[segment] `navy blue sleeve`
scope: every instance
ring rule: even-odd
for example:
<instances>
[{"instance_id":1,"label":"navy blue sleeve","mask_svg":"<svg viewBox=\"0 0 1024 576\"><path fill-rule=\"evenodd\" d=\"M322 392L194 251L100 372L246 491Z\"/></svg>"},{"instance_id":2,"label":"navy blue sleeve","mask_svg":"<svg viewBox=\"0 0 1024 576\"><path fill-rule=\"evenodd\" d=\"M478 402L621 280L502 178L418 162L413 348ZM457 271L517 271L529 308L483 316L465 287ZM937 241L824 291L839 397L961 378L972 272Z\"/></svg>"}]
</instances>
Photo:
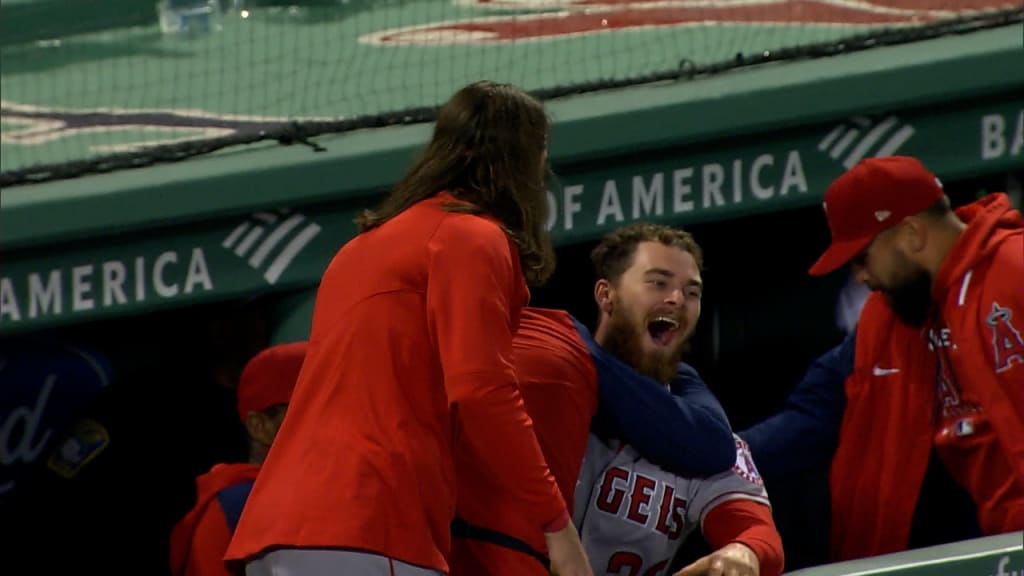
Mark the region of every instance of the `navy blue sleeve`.
<instances>
[{"instance_id":1,"label":"navy blue sleeve","mask_svg":"<svg viewBox=\"0 0 1024 576\"><path fill-rule=\"evenodd\" d=\"M767 481L829 466L836 448L845 405L845 382L853 369L855 338L855 331L839 345L824 354L813 362L786 401L784 408L778 413L738 434L749 446L759 471Z\"/></svg>"},{"instance_id":2,"label":"navy blue sleeve","mask_svg":"<svg viewBox=\"0 0 1024 576\"><path fill-rule=\"evenodd\" d=\"M717 420L730 430L731 436L731 427L727 416L720 403L694 368L684 363L680 363L677 368L677 374L671 384L671 390L677 402L681 405L689 404L692 408L705 412L708 416ZM736 447L733 443L733 452Z\"/></svg>"},{"instance_id":3,"label":"navy blue sleeve","mask_svg":"<svg viewBox=\"0 0 1024 576\"><path fill-rule=\"evenodd\" d=\"M616 436L634 447L649 461L673 473L684 476L709 476L729 469L735 462L735 444L729 424L717 402L693 370L688 381L679 383L681 397L676 397L668 388L647 377L643 376L599 346L584 326L574 319L580 336L590 351L598 378L599 406L592 430L600 436ZM715 410L692 402L690 394L701 397L703 402L712 401ZM703 394L692 391L703 387Z\"/></svg>"},{"instance_id":4,"label":"navy blue sleeve","mask_svg":"<svg viewBox=\"0 0 1024 576\"><path fill-rule=\"evenodd\" d=\"M225 516L230 533L233 534L238 523L242 512L249 496L255 481L249 480L224 488L216 496Z\"/></svg>"}]
</instances>

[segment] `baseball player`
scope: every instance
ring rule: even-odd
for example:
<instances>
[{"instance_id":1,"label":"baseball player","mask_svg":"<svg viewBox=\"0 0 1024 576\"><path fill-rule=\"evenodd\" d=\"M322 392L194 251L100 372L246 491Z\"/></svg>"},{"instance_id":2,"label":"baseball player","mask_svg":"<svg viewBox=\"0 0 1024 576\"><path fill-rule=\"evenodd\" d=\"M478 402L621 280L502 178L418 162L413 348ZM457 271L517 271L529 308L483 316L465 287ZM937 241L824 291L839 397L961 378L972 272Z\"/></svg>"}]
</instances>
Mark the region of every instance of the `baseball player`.
<instances>
[{"instance_id":1,"label":"baseball player","mask_svg":"<svg viewBox=\"0 0 1024 576\"><path fill-rule=\"evenodd\" d=\"M916 158L896 156L864 159L832 183L823 199L833 242L809 271L813 275L827 274L850 263L856 279L873 290L862 311L855 337L852 370L843 382L845 400L837 450L831 463L832 523L832 554L837 561L902 551L916 538L915 519L930 469L941 467L972 497L981 534L989 535L1024 530L1024 322L1024 289L1024 219L1003 193L993 193L953 211L938 179Z\"/></svg>"},{"instance_id":2,"label":"baseball player","mask_svg":"<svg viewBox=\"0 0 1024 576\"><path fill-rule=\"evenodd\" d=\"M170 568L173 576L230 576L231 572L224 562L224 556L234 530L262 464L281 424L306 354L307 343L303 341L272 346L262 351L249 361L242 372L237 391L239 416L245 426L249 439L249 463L220 463L196 479L197 497L194 508L176 524L170 537Z\"/></svg>"},{"instance_id":3,"label":"baseball player","mask_svg":"<svg viewBox=\"0 0 1024 576\"><path fill-rule=\"evenodd\" d=\"M781 574L783 563L781 541L773 522L763 487L745 445L738 441L736 463L731 471L704 481L661 470L620 439L594 431L588 445L575 502L574 519L596 573L654 576L666 573L684 535L698 525L716 551L681 571L685 575L721 572L746 576ZM591 255L598 278L594 293L601 314L595 337L602 347L642 373L668 386L699 319L703 292L702 251L689 233L668 227L641 223L621 229L605 237Z\"/></svg>"},{"instance_id":4,"label":"baseball player","mask_svg":"<svg viewBox=\"0 0 1024 576\"><path fill-rule=\"evenodd\" d=\"M693 332L700 308L700 250L689 234L663 226L637 224L611 232L592 254L599 279L595 292L602 315L595 335L562 311L525 310L514 343L515 371L540 443L567 502L574 501L575 485L588 441L586 424L594 412L594 400L599 400L592 426L593 437L628 443L635 456L647 456L646 464L686 478L728 471L736 461L735 441L724 416L708 418L722 410L694 370L679 363L680 354ZM516 523L500 493L488 486L460 484L459 503L462 537L457 539L452 574L516 575L543 574L539 535ZM737 510L731 504L715 515L714 542L727 545L718 555L701 562L740 560L743 566L766 564L765 575L781 570L781 547L767 507L759 504L751 511L746 503ZM661 443L691 457L677 469L656 458L655 442L640 444L643 429L662 431ZM694 474L695 464L707 468L708 458L718 459L719 422L724 423L724 464L704 474ZM706 447L703 455L684 446L703 444L706 438L717 448ZM574 510L589 504L589 493L575 499ZM589 464L599 471L602 458ZM678 408L674 414L665 414L665 407ZM605 570L591 558L593 569ZM666 419L677 425L666 427Z\"/></svg>"}]
</instances>

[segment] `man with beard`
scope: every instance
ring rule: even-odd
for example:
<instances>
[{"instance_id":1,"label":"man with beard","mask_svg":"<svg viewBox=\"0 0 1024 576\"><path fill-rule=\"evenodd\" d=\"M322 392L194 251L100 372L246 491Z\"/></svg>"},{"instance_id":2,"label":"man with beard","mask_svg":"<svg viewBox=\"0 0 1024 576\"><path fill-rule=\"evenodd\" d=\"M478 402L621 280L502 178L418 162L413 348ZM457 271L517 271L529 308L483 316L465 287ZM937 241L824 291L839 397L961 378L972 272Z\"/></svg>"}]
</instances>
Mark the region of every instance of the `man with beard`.
<instances>
[{"instance_id":1,"label":"man with beard","mask_svg":"<svg viewBox=\"0 0 1024 576\"><path fill-rule=\"evenodd\" d=\"M646 527L611 515L602 521L594 516L583 525L592 533L593 560L611 546L613 556L627 540L644 540L658 555L675 550L701 510L707 511L704 534L721 550L690 570L699 570L713 562L757 573L760 557L764 575L781 572L782 552L756 472L748 457L737 458L737 443L718 404L694 370L678 360L693 331L700 311L700 249L688 233L662 226L638 224L610 233L592 255L600 278L595 293L603 313L595 336L564 311L525 309L514 342L515 368L525 403L546 459L570 509L582 510L592 503L588 489L573 503L578 479L592 486L602 472L603 448L613 443L636 457L627 462L616 461L616 468L646 466L645 478L657 471L661 479L652 490L642 479L636 485L646 493ZM454 526L452 575L513 575L546 574L542 539L526 526L517 525L499 491L488 485L460 483L468 474L460 474L458 520ZM746 493L735 499L710 500L723 490ZM599 575L615 569L605 556L594 568ZM462 455L459 470L479 465L468 455ZM696 503L679 504L698 488L702 488ZM579 476L585 449L589 454L583 477ZM735 471L738 465L750 479L742 479ZM711 481L688 480L697 476L711 476Z\"/></svg>"},{"instance_id":2,"label":"man with beard","mask_svg":"<svg viewBox=\"0 0 1024 576\"><path fill-rule=\"evenodd\" d=\"M626 442L596 430L590 436L576 492L574 519L596 574L666 574L688 533L699 527L715 552L685 567L678 575L719 574L775 576L783 571L782 542L774 526L767 494L744 441L735 438L735 464L731 469L707 478L680 475L651 463ZM702 291L702 251L689 232L662 226L638 223L608 235L591 255L598 278L594 293L601 314L594 338L603 348L643 374L668 387L700 319Z\"/></svg>"},{"instance_id":3,"label":"man with beard","mask_svg":"<svg viewBox=\"0 0 1024 576\"><path fill-rule=\"evenodd\" d=\"M942 541L922 541L921 534L945 525L946 535L971 528L955 518L956 498L935 498L935 486L945 482L970 497L979 534L991 535L1024 529L1024 275L1024 221L1004 194L992 194L953 212L938 180L918 161L907 156L865 159L835 181L825 194L824 204L833 244L810 270L811 275L827 274L850 262L856 278L871 288L854 338L817 361L790 399L787 410L742 433L757 458L770 458L774 467L806 458L805 445L838 434L838 444L831 464L832 560L844 560L887 553Z\"/></svg>"}]
</instances>

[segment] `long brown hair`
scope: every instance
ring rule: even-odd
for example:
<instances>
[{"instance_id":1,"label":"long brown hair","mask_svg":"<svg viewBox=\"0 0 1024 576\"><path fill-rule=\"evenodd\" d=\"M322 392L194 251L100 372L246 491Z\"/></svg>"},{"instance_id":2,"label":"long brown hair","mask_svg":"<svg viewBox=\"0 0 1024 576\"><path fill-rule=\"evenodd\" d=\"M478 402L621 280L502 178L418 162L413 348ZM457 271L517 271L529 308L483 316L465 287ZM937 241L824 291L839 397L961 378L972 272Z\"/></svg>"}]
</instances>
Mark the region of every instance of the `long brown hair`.
<instances>
[{"instance_id":1,"label":"long brown hair","mask_svg":"<svg viewBox=\"0 0 1024 576\"><path fill-rule=\"evenodd\" d=\"M446 206L452 211L488 214L499 221L508 235L517 244L523 274L530 286L542 285L554 271L555 257L545 226L547 219L546 177L548 172L545 156L549 124L541 103L515 86L481 80L462 88L440 109L431 141L419 158L378 208L364 212L354 220L362 233L386 222L418 202L445 190L471 205Z\"/></svg>"}]
</instances>

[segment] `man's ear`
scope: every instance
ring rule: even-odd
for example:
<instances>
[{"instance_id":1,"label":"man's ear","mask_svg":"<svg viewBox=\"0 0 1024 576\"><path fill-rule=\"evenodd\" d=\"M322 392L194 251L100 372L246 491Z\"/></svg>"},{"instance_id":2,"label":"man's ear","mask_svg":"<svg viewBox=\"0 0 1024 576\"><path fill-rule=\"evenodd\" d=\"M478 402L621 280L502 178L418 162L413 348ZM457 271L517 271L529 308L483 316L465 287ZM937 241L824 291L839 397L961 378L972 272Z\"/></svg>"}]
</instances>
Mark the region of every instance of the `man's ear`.
<instances>
[{"instance_id":1,"label":"man's ear","mask_svg":"<svg viewBox=\"0 0 1024 576\"><path fill-rule=\"evenodd\" d=\"M923 251L928 241L929 228L928 228L926 219L917 217L908 217L901 223L903 227L900 239L903 249L909 254L917 254Z\"/></svg>"},{"instance_id":2,"label":"man's ear","mask_svg":"<svg viewBox=\"0 0 1024 576\"><path fill-rule=\"evenodd\" d=\"M595 283L594 292L595 302L597 303L599 311L603 314L610 314L612 309L613 295L614 289L611 284L607 279L600 279Z\"/></svg>"}]
</instances>

